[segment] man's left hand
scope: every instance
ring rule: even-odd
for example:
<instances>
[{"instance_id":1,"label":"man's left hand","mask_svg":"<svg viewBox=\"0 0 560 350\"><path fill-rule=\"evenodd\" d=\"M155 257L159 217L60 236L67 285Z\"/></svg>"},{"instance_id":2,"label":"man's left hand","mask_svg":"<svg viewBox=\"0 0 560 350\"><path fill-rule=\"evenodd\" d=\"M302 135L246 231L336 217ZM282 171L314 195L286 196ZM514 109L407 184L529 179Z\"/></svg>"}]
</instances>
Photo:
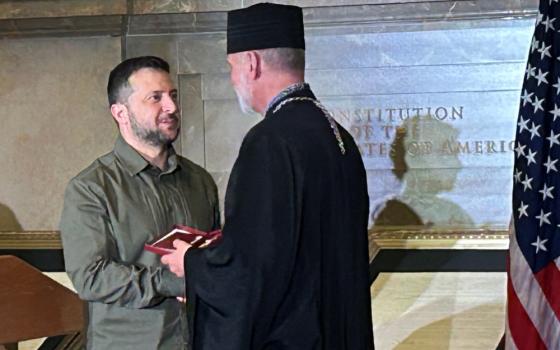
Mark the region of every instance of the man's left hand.
<instances>
[{"instance_id":1,"label":"man's left hand","mask_svg":"<svg viewBox=\"0 0 560 350\"><path fill-rule=\"evenodd\" d=\"M169 266L170 271L179 277L184 277L184 256L186 252L191 246L187 243L178 239L173 241L173 245L175 249L175 251L169 254L164 255L161 259L162 263Z\"/></svg>"}]
</instances>

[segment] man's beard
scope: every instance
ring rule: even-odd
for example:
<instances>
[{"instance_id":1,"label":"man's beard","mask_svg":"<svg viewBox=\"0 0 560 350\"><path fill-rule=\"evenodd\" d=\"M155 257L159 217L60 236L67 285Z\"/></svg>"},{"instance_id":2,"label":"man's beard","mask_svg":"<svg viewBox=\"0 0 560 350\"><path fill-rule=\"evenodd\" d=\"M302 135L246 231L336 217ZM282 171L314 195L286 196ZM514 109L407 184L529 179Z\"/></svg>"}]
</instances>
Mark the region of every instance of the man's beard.
<instances>
[{"instance_id":1,"label":"man's beard","mask_svg":"<svg viewBox=\"0 0 560 350\"><path fill-rule=\"evenodd\" d=\"M246 95L248 95L246 87L246 81L247 80L242 77L240 83L240 84L236 89L234 86L234 91L235 91L240 108L243 113L246 114L254 113L255 111L251 105L249 97Z\"/></svg>"},{"instance_id":2,"label":"man's beard","mask_svg":"<svg viewBox=\"0 0 560 350\"><path fill-rule=\"evenodd\" d=\"M163 146L169 146L175 141L178 136L179 132L179 128L177 128L176 134L174 137L170 137L164 134L161 130L157 129L148 129L141 126L138 122L134 114L129 109L130 122L132 131L136 137L148 144L154 146L158 147ZM177 114L172 114L167 117L174 119L178 122Z\"/></svg>"}]
</instances>

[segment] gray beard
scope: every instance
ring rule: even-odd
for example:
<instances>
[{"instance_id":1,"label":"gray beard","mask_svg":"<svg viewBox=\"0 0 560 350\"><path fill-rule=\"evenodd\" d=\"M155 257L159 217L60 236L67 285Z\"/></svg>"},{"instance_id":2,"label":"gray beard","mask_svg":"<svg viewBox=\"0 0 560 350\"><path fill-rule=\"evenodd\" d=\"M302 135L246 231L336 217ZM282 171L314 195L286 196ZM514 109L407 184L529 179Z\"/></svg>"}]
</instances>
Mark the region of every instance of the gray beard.
<instances>
[{"instance_id":1,"label":"gray beard","mask_svg":"<svg viewBox=\"0 0 560 350\"><path fill-rule=\"evenodd\" d=\"M245 114L250 114L255 112L243 95L238 91L235 88L234 90L235 92L237 97L238 103L242 112Z\"/></svg>"}]
</instances>

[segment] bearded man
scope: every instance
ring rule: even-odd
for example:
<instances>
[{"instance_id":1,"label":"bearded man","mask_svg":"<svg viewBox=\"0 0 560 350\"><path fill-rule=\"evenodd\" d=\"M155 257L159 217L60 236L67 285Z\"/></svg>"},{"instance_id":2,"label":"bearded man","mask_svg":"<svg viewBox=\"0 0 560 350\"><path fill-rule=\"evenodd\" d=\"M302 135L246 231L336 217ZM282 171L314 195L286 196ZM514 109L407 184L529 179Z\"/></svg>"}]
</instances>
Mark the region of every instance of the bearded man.
<instances>
[{"instance_id":1,"label":"bearded man","mask_svg":"<svg viewBox=\"0 0 560 350\"><path fill-rule=\"evenodd\" d=\"M227 59L231 71L230 78L243 110L253 110L265 117L245 135L229 180L225 204L225 221L222 241L210 249L191 249L185 242L175 241L176 251L162 258L178 276L185 276L189 317L192 323L193 350L271 350L278 349L333 350L369 350L373 348L371 301L369 292L367 228L369 204L364 166L358 149L349 133L340 126L316 97L304 80L305 48L302 11L299 7L264 3L228 12Z\"/></svg>"},{"instance_id":2,"label":"bearded man","mask_svg":"<svg viewBox=\"0 0 560 350\"><path fill-rule=\"evenodd\" d=\"M94 162L70 181L65 192L64 207L60 225L66 269L80 297L88 302L89 320L87 331L87 349L188 349L188 330L184 308L176 298L185 296L184 282L159 263L159 256L142 249L145 242L172 229L174 224L184 224L207 231L219 228L219 215L217 189L213 180L204 169L175 153L171 143L178 137L180 122L177 101L177 90L170 77L168 63L157 57L146 56L125 60L111 71L107 88L110 111L120 131L114 149Z\"/></svg>"}]
</instances>

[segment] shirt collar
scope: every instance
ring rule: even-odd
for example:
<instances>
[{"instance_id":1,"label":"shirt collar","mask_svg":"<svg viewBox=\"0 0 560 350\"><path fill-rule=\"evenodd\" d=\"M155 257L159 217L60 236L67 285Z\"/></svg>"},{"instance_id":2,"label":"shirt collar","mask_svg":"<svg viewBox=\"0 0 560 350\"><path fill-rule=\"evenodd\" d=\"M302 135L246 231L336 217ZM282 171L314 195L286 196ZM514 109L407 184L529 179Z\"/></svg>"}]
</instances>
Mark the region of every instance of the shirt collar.
<instances>
[{"instance_id":1,"label":"shirt collar","mask_svg":"<svg viewBox=\"0 0 560 350\"><path fill-rule=\"evenodd\" d=\"M116 156L127 170L132 177L150 166L150 163L146 160L131 146L119 135L115 144L114 151ZM176 170L178 166L178 161L176 153L173 147L169 145L167 164L167 170L162 172L162 174L167 174Z\"/></svg>"},{"instance_id":2,"label":"shirt collar","mask_svg":"<svg viewBox=\"0 0 560 350\"><path fill-rule=\"evenodd\" d=\"M168 153L167 165L167 170L162 173L164 174L168 174L174 172L179 166L178 157L173 147L174 146L169 146Z\"/></svg>"}]
</instances>

